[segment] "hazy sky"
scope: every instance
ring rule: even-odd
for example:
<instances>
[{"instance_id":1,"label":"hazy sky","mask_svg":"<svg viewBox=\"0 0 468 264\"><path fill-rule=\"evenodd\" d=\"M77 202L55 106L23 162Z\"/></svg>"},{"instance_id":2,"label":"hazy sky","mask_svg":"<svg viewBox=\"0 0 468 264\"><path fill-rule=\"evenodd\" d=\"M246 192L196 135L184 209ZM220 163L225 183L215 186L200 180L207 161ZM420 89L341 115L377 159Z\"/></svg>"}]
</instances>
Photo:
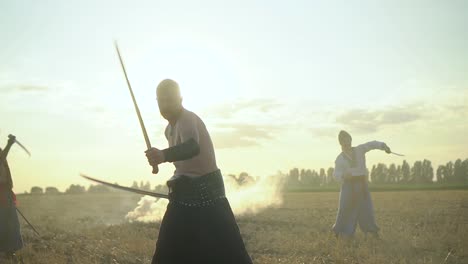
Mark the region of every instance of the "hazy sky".
<instances>
[{"instance_id":1,"label":"hazy sky","mask_svg":"<svg viewBox=\"0 0 468 264\"><path fill-rule=\"evenodd\" d=\"M331 166L340 149L336 139L339 129L346 129L353 135L355 144L375 139L384 141L397 152L405 153L409 162L428 158L436 165L458 158L468 158L468 5L466 1L231 1L4 1L0 2L0 143L3 147L10 132L33 152L30 159L15 146L8 157L18 193L34 186L56 186L63 190L72 183L89 184L78 177L79 172L128 185L134 180L150 180L153 184L167 181L173 170L172 164L163 164L159 175L153 176L144 155L145 145L112 41L118 40L129 76L154 146L163 148L168 146L162 134L166 122L160 117L155 100L155 86L165 77L179 81L186 107L200 115L208 126L216 147L219 166L224 173L248 172L256 176L269 175L295 167L316 169ZM368 155L368 163L402 163L402 158L375 152Z\"/></svg>"}]
</instances>

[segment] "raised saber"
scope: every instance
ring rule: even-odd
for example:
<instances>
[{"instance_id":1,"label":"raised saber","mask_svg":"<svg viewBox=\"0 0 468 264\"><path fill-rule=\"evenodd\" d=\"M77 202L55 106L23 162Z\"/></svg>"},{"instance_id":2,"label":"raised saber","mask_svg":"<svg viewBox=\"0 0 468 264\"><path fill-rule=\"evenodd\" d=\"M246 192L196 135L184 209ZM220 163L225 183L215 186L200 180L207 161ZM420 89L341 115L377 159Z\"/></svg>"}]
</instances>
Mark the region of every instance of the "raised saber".
<instances>
[{"instance_id":1,"label":"raised saber","mask_svg":"<svg viewBox=\"0 0 468 264\"><path fill-rule=\"evenodd\" d=\"M13 138L16 144L20 147L30 156L31 156L31 154L27 148L16 139L16 137L10 134L8 137L11 138Z\"/></svg>"},{"instance_id":2,"label":"raised saber","mask_svg":"<svg viewBox=\"0 0 468 264\"><path fill-rule=\"evenodd\" d=\"M6 158L6 155L7 157L9 151L13 144L18 144L30 157L31 155L27 148L18 141L14 135L10 134L8 136L9 140L7 146L1 151L0 158L0 164L2 164Z\"/></svg>"},{"instance_id":3,"label":"raised saber","mask_svg":"<svg viewBox=\"0 0 468 264\"><path fill-rule=\"evenodd\" d=\"M405 156L405 155L393 152L390 153L398 156Z\"/></svg>"},{"instance_id":4,"label":"raised saber","mask_svg":"<svg viewBox=\"0 0 468 264\"><path fill-rule=\"evenodd\" d=\"M120 62L127 83L132 99L135 108L139 121L144 137L146 144L148 150L152 148L142 117L138 106L132 89L130 84L124 64L118 47L117 42L115 42L115 46ZM153 168L152 174L156 174L160 171L157 165L153 166L152 165Z\"/></svg>"},{"instance_id":5,"label":"raised saber","mask_svg":"<svg viewBox=\"0 0 468 264\"><path fill-rule=\"evenodd\" d=\"M114 184L100 180L90 177L84 174L80 174L80 176L91 181L92 181L108 186L113 188L131 192L143 195L151 196L156 198L160 198L169 199L169 196L166 194L157 193L134 188L127 187L118 185L119 184Z\"/></svg>"}]
</instances>

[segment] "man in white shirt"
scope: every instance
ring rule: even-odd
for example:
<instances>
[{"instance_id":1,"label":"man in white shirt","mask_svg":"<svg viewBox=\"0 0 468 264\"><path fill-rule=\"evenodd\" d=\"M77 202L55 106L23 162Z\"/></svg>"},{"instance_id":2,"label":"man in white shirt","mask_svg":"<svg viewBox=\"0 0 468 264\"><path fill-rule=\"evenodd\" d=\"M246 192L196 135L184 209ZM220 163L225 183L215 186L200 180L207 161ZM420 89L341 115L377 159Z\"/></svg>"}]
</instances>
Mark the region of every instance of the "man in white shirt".
<instances>
[{"instance_id":1,"label":"man in white shirt","mask_svg":"<svg viewBox=\"0 0 468 264\"><path fill-rule=\"evenodd\" d=\"M373 207L370 194L368 187L368 177L369 173L367 168L365 155L368 151L376 149L384 150L387 153L391 153L390 149L384 142L372 141L352 148L352 138L350 134L345 131L340 131L339 136L339 142L343 151L336 157L334 175L338 181L342 183L339 201L339 208L333 230L337 236L349 237L354 235L358 222L362 231L366 233L371 233L377 236L379 229L375 222Z\"/></svg>"},{"instance_id":2,"label":"man in white shirt","mask_svg":"<svg viewBox=\"0 0 468 264\"><path fill-rule=\"evenodd\" d=\"M16 197L12 190L13 186L13 183L10 170L7 161L7 156L11 147L15 141L15 137L10 136L7 146L2 150L0 147L0 252L4 254L8 261L15 259L15 251L17 251L23 247L23 243L20 231L20 226L16 210ZM0 255L0 264L3 258Z\"/></svg>"},{"instance_id":3,"label":"man in white shirt","mask_svg":"<svg viewBox=\"0 0 468 264\"><path fill-rule=\"evenodd\" d=\"M225 264L251 264L252 262L246 250L235 219L225 194L223 179L220 171L217 166L213 144L203 121L195 114L185 109L182 105L182 100L178 84L174 80L165 79L157 86L157 100L161 115L169 122L164 132L169 144L169 148L162 150L153 148L145 152L151 167L166 162L173 162L175 166L175 173L167 183L169 190L169 203L161 225L155 252L152 262L154 264L202 263Z\"/></svg>"}]
</instances>

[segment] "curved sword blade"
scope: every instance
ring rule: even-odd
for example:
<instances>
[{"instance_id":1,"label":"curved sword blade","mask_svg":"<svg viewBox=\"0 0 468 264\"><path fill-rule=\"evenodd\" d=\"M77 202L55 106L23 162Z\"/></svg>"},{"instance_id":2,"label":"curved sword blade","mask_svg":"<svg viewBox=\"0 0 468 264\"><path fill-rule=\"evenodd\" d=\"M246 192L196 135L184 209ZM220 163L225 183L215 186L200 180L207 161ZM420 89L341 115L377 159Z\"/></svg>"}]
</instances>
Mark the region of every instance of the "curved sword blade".
<instances>
[{"instance_id":1,"label":"curved sword blade","mask_svg":"<svg viewBox=\"0 0 468 264\"><path fill-rule=\"evenodd\" d=\"M390 152L393 154L399 156L405 156L405 155L393 152Z\"/></svg>"},{"instance_id":2,"label":"curved sword blade","mask_svg":"<svg viewBox=\"0 0 468 264\"><path fill-rule=\"evenodd\" d=\"M169 199L169 196L166 194L157 193L128 187L118 185L107 182L93 178L83 174L80 174L80 176L91 181L93 181L110 187L122 190L140 194L154 197L159 198Z\"/></svg>"},{"instance_id":3,"label":"curved sword blade","mask_svg":"<svg viewBox=\"0 0 468 264\"><path fill-rule=\"evenodd\" d=\"M20 146L30 157L31 155L31 154L26 147L17 140L15 138L15 143L19 145L17 146Z\"/></svg>"}]
</instances>

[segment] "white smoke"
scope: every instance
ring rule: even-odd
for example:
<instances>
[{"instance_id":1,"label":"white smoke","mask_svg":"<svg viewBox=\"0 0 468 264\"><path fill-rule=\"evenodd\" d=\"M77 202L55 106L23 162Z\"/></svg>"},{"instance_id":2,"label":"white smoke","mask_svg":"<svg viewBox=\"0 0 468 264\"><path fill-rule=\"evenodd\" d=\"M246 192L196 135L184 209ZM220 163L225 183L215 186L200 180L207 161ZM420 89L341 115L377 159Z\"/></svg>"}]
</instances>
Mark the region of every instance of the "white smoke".
<instances>
[{"instance_id":1,"label":"white smoke","mask_svg":"<svg viewBox=\"0 0 468 264\"><path fill-rule=\"evenodd\" d=\"M161 221L165 213L168 202L168 200L164 199L160 199L148 196L144 196L139 200L137 207L126 215L126 219L130 221L150 222Z\"/></svg>"},{"instance_id":2,"label":"white smoke","mask_svg":"<svg viewBox=\"0 0 468 264\"><path fill-rule=\"evenodd\" d=\"M235 215L238 216L251 213L255 214L266 208L282 205L282 189L284 182L284 178L280 173L279 175L259 178L253 182L248 182L241 185L232 177L226 177L224 178L226 193L232 209Z\"/></svg>"},{"instance_id":3,"label":"white smoke","mask_svg":"<svg viewBox=\"0 0 468 264\"><path fill-rule=\"evenodd\" d=\"M283 174L278 173L278 175L266 177L260 177L255 180L239 183L240 179L229 176L224 178L225 187L227 196L232 209L235 215L239 216L247 214L255 214L264 209L281 205L283 201L282 190L285 178ZM157 199L149 196L145 196L140 199L136 208L127 214L126 219L130 221L151 222L161 221L165 213L168 201L164 199Z\"/></svg>"}]
</instances>

